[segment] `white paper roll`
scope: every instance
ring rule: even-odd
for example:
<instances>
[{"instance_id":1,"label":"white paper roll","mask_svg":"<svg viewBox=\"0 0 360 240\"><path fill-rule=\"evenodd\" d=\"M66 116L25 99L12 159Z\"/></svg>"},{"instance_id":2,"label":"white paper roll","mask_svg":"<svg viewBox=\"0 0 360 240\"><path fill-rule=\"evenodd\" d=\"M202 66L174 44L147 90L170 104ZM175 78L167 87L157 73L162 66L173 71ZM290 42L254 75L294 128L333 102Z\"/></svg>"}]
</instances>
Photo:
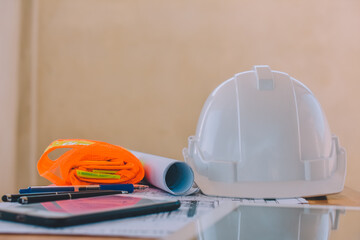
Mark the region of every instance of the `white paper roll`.
<instances>
[{"instance_id":1,"label":"white paper roll","mask_svg":"<svg viewBox=\"0 0 360 240\"><path fill-rule=\"evenodd\" d=\"M194 181L194 174L191 168L187 163L172 159L154 155L130 150L130 152L136 156L143 164L145 171L145 179L151 184L163 190L175 195L183 195L187 193L193 185Z\"/></svg>"}]
</instances>

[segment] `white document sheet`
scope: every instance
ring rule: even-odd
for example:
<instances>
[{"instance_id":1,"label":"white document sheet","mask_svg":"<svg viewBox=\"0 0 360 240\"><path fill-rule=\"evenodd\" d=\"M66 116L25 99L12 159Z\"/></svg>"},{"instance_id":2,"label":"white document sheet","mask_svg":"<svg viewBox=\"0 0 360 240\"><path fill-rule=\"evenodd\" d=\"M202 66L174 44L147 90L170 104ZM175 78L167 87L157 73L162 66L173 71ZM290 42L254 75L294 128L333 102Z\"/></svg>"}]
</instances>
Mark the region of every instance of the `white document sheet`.
<instances>
[{"instance_id":1,"label":"white document sheet","mask_svg":"<svg viewBox=\"0 0 360 240\"><path fill-rule=\"evenodd\" d=\"M189 196L175 196L158 189L152 188L142 191L136 191L133 195L150 198L171 199L177 199L181 201L181 207L175 211L123 219L107 221L76 226L52 229L44 227L8 222L0 220L0 233L33 234L79 235L98 236L114 236L152 238L158 238L166 236L179 230L191 221L221 205L233 201L250 204L303 204L308 202L304 198L289 199L272 199L268 200L260 199L250 199L230 198L210 197L199 193ZM0 208L13 206L18 203L0 203Z\"/></svg>"}]
</instances>

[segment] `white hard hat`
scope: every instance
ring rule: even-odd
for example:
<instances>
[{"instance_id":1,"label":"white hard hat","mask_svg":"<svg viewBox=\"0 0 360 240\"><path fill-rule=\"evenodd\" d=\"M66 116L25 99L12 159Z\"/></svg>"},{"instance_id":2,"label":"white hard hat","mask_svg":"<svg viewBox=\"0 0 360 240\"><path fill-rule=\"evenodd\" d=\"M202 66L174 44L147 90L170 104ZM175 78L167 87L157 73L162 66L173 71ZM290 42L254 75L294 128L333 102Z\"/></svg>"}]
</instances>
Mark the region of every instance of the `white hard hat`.
<instances>
[{"instance_id":1,"label":"white hard hat","mask_svg":"<svg viewBox=\"0 0 360 240\"><path fill-rule=\"evenodd\" d=\"M342 191L346 170L346 152L339 144L337 137L331 134L326 118L319 103L310 90L300 82L283 72L273 71L267 66L254 66L253 70L237 74L217 87L208 98L202 110L197 127L196 135L189 137L189 146L183 150L184 159L194 170L196 183L205 194L219 196L261 198L275 198L323 195Z\"/></svg>"}]
</instances>

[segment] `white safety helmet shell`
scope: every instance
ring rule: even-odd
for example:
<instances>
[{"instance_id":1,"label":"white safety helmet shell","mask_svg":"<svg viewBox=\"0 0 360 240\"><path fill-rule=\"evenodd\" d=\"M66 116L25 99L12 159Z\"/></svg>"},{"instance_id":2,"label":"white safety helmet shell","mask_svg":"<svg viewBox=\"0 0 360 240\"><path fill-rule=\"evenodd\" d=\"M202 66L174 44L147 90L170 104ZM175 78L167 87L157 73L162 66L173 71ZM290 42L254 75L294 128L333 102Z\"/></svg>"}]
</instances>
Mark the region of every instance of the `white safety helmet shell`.
<instances>
[{"instance_id":1,"label":"white safety helmet shell","mask_svg":"<svg viewBox=\"0 0 360 240\"><path fill-rule=\"evenodd\" d=\"M203 192L208 195L242 197L290 197L322 195L332 193L339 192L343 189L346 167L346 157L345 150L339 146L337 136L332 136L326 118L318 101L307 87L284 72L273 71L267 66L255 66L253 70L237 74L217 87L208 98L202 110L198 123L196 135L189 137L189 147L183 150L185 161L191 165L195 173L195 181Z\"/></svg>"}]
</instances>

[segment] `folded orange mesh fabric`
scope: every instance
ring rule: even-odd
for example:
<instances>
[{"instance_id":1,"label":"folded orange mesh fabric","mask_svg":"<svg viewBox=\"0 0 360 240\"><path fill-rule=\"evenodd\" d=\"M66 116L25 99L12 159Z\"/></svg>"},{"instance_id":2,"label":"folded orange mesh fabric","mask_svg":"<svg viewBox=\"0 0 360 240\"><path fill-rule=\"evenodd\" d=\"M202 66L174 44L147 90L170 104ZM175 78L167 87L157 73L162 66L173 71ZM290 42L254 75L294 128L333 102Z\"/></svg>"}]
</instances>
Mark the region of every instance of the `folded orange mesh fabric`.
<instances>
[{"instance_id":1,"label":"folded orange mesh fabric","mask_svg":"<svg viewBox=\"0 0 360 240\"><path fill-rule=\"evenodd\" d=\"M38 171L41 176L49 180L56 185L77 185L100 184L133 184L137 183L143 179L145 172L140 160L136 158L133 154L124 148L107 143L98 141L79 139L67 139L63 140L57 140L51 143L44 152L37 164ZM51 160L47 154L59 148L68 148L70 149L55 160Z\"/></svg>"}]
</instances>

